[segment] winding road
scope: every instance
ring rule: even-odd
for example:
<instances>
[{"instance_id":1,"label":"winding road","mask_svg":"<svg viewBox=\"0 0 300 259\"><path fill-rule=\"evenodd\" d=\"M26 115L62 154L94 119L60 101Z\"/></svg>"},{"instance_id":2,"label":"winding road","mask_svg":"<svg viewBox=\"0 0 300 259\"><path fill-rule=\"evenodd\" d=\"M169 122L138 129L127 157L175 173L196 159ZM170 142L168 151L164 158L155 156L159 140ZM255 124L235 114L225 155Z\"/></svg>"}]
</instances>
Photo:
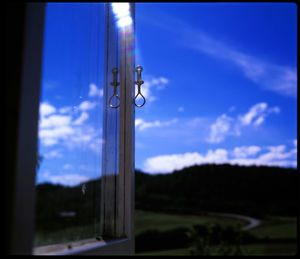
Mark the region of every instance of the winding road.
<instances>
[{"instance_id":1,"label":"winding road","mask_svg":"<svg viewBox=\"0 0 300 259\"><path fill-rule=\"evenodd\" d=\"M246 216L237 214L225 213L209 213L212 215L224 217L229 217L239 219L241 219L249 222L249 224L241 228L242 231L246 231L256 227L260 225L261 221L261 220Z\"/></svg>"}]
</instances>

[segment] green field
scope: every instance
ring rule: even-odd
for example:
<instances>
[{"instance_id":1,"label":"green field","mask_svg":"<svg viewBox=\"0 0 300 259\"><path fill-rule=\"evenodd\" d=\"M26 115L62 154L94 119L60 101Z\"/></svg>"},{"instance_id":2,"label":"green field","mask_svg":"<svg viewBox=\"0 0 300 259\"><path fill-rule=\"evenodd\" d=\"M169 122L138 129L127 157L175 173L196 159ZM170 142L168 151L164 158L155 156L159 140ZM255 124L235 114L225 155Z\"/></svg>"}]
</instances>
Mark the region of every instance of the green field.
<instances>
[{"instance_id":1,"label":"green field","mask_svg":"<svg viewBox=\"0 0 300 259\"><path fill-rule=\"evenodd\" d=\"M296 243L290 243L286 244L257 244L243 245L241 248L242 255L247 256L267 256L276 255L281 256L279 255L291 256L295 255L296 251L297 251L297 247ZM188 248L184 249L164 250L157 251L153 251L140 253L136 253L136 255L141 256L189 256L190 252ZM217 251L217 248L214 248L215 252L211 255L219 255Z\"/></svg>"},{"instance_id":2,"label":"green field","mask_svg":"<svg viewBox=\"0 0 300 259\"><path fill-rule=\"evenodd\" d=\"M34 237L34 245L35 247L48 245L66 243L77 241L89 238L96 236L97 230L99 230L99 223L94 225L77 226L64 229L51 232L37 232Z\"/></svg>"},{"instance_id":3,"label":"green field","mask_svg":"<svg viewBox=\"0 0 300 259\"><path fill-rule=\"evenodd\" d=\"M241 245L241 251L243 255L293 255L296 253L297 225L297 221L296 217L278 217L270 216L265 218L259 226L248 231L259 238L267 238L271 241L268 243L262 243ZM219 224L223 227L230 226L241 227L249 224L246 221L232 218L213 215L207 213L203 215L184 215L170 214L136 210L135 213L135 235L137 236L146 231L155 229L159 231L165 231L185 227L191 229L195 225L202 225ZM35 237L35 246L41 246L56 243L61 243L88 238L95 235L99 226L84 226L71 228L43 234L38 232ZM154 251L135 253L139 255L190 255L190 250L188 247L179 249ZM211 255L218 255L219 251L219 247L211 246ZM273 239L285 239L286 241L282 242L272 243Z\"/></svg>"},{"instance_id":4,"label":"green field","mask_svg":"<svg viewBox=\"0 0 300 259\"><path fill-rule=\"evenodd\" d=\"M139 210L135 210L135 236L147 230L152 229L156 229L160 231L163 231L181 227L185 227L192 228L193 225L202 224L221 224L222 226L226 226L230 225L235 226L243 226L247 225L247 221L227 217L213 216L208 214L204 216L205 215L182 215L161 213L153 212L148 212Z\"/></svg>"},{"instance_id":5,"label":"green field","mask_svg":"<svg viewBox=\"0 0 300 259\"><path fill-rule=\"evenodd\" d=\"M258 237L263 238L269 237L270 238L277 238L292 239L296 239L297 237L297 218L295 217L280 217L270 216L268 217L267 217L263 220L261 225L249 231L251 233Z\"/></svg>"},{"instance_id":6,"label":"green field","mask_svg":"<svg viewBox=\"0 0 300 259\"><path fill-rule=\"evenodd\" d=\"M141 256L189 256L190 254L189 250L187 249L175 249L173 250L168 250L154 251L148 252L136 253L136 255Z\"/></svg>"},{"instance_id":7,"label":"green field","mask_svg":"<svg viewBox=\"0 0 300 259\"><path fill-rule=\"evenodd\" d=\"M249 232L259 238L280 239L289 239L288 241L280 243L264 243L241 245L241 253L244 255L295 255L297 248L296 242L297 234L297 221L296 217L273 217L270 216L263 219L261 225L253 229L249 230ZM229 217L219 217L208 214L204 216L188 215L173 215L164 213L160 213L141 211L137 210L135 213L135 230L136 236L145 231L151 229L156 229L160 231L164 231L181 227L185 227L192 228L193 225L200 224L206 224L217 223L223 226L233 225L234 226L240 226L247 225L247 222L241 220L228 218ZM153 251L136 253L136 255L175 255L190 255L190 248L184 248L182 249ZM215 246L211 248L211 255L219 255L219 247Z\"/></svg>"}]
</instances>

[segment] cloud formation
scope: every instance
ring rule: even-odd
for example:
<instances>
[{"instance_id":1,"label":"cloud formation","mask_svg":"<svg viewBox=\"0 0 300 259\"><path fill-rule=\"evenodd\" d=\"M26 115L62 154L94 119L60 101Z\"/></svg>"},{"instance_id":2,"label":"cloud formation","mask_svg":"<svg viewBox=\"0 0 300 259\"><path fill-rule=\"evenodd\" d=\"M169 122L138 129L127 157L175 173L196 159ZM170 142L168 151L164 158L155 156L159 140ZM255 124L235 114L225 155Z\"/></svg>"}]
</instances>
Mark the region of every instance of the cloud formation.
<instances>
[{"instance_id":1,"label":"cloud formation","mask_svg":"<svg viewBox=\"0 0 300 259\"><path fill-rule=\"evenodd\" d=\"M257 165L289 167L297 167L297 148L293 148L286 152L286 145L279 145L277 146L269 146L265 147L253 146L246 146L236 147L232 150L220 149L212 150L208 150L206 154L201 154L197 152L190 153L165 155L151 157L145 160L143 170L148 173L154 174L159 173L170 173L175 170L179 170L189 166L214 163L215 164L221 164L226 163L234 165L245 165L243 166Z\"/></svg>"},{"instance_id":2,"label":"cloud formation","mask_svg":"<svg viewBox=\"0 0 300 259\"><path fill-rule=\"evenodd\" d=\"M239 120L243 126L247 126L253 124L251 125L257 126L263 123L265 119L269 114L274 113L278 114L280 111L279 107L276 106L272 108L268 108L268 107L267 103L263 103L265 102L256 104L250 108L250 109L246 114L239 116Z\"/></svg>"},{"instance_id":3,"label":"cloud formation","mask_svg":"<svg viewBox=\"0 0 300 259\"><path fill-rule=\"evenodd\" d=\"M280 112L280 108L276 106L268 109L268 104L264 102L258 103L252 106L247 113L238 115L236 118L231 117L226 114L225 113L218 117L214 123L210 127L210 132L208 138L205 140L210 143L219 143L225 140L226 137L231 135L236 136L240 136L242 128L247 127L257 127L261 125L269 115L273 113L277 114Z\"/></svg>"},{"instance_id":4,"label":"cloud formation","mask_svg":"<svg viewBox=\"0 0 300 259\"><path fill-rule=\"evenodd\" d=\"M164 127L169 126L178 122L178 119L176 118L173 119L168 121L162 121L156 120L153 122L147 122L144 120L140 118L136 118L138 119L135 119L135 126L138 130L142 131L149 128L160 127Z\"/></svg>"},{"instance_id":5,"label":"cloud formation","mask_svg":"<svg viewBox=\"0 0 300 259\"><path fill-rule=\"evenodd\" d=\"M82 111L85 111L94 109L97 105L97 103L96 102L84 101L83 102L79 104L78 109Z\"/></svg>"},{"instance_id":6,"label":"cloud formation","mask_svg":"<svg viewBox=\"0 0 300 259\"><path fill-rule=\"evenodd\" d=\"M151 102L157 99L154 95L153 93L153 89L158 90L163 90L169 82L169 81L167 78L163 77L151 77L153 78L143 80L145 81L141 88L142 93L146 99L147 102ZM138 90L136 86L135 90L135 94L136 96L138 92L136 91Z\"/></svg>"},{"instance_id":7,"label":"cloud formation","mask_svg":"<svg viewBox=\"0 0 300 259\"><path fill-rule=\"evenodd\" d=\"M45 171L40 177L41 177L54 184L58 184L71 187L78 185L83 182L90 180L90 178L85 175L80 174L76 173L58 174L55 175L49 172L49 171ZM70 166L71 165L65 165L65 167L68 166L67 170L71 169Z\"/></svg>"},{"instance_id":8,"label":"cloud formation","mask_svg":"<svg viewBox=\"0 0 300 259\"><path fill-rule=\"evenodd\" d=\"M52 114L56 112L56 108L48 103L49 102L43 102L45 103L41 103L39 109L39 113L41 117L42 117Z\"/></svg>"},{"instance_id":9,"label":"cloud formation","mask_svg":"<svg viewBox=\"0 0 300 259\"><path fill-rule=\"evenodd\" d=\"M237 158L245 158L247 157L256 155L257 153L261 151L261 147L253 145L251 146L247 146L235 147L233 151L233 156Z\"/></svg>"},{"instance_id":10,"label":"cloud formation","mask_svg":"<svg viewBox=\"0 0 300 259\"><path fill-rule=\"evenodd\" d=\"M232 122L235 120L225 114L222 114L221 116L217 118L215 123L212 124L210 128L211 128L209 137L207 138L207 142L212 143L218 143L222 142L225 138L227 136L230 134L230 131L232 127Z\"/></svg>"},{"instance_id":11,"label":"cloud formation","mask_svg":"<svg viewBox=\"0 0 300 259\"><path fill-rule=\"evenodd\" d=\"M71 149L75 147L84 145L91 148L91 150L96 150L95 145L90 143L91 142L99 137L100 132L95 129L91 124L85 123L89 118L88 110L93 110L98 103L94 102L85 101L81 103L80 102L78 111L82 111L79 117L77 112L72 113L69 107L65 107L58 109L52 105L47 102L40 104L40 112L39 133L39 137L42 145L47 146L54 146L60 144Z\"/></svg>"},{"instance_id":12,"label":"cloud formation","mask_svg":"<svg viewBox=\"0 0 300 259\"><path fill-rule=\"evenodd\" d=\"M89 91L88 96L91 97L102 97L103 95L103 89L99 89L94 83L91 83L89 86Z\"/></svg>"},{"instance_id":13,"label":"cloud formation","mask_svg":"<svg viewBox=\"0 0 300 259\"><path fill-rule=\"evenodd\" d=\"M161 12L152 16L152 19L147 19L143 17L140 17L141 21L150 24L168 32L170 36L182 46L188 48L192 49L210 56L216 59L221 59L234 66L248 79L250 80L262 89L275 92L280 95L297 98L297 67L283 66L285 65L271 63L264 59L239 50L234 46L220 41L217 37L211 36L190 24L177 17ZM155 16L160 17L160 19L156 19Z\"/></svg>"}]
</instances>

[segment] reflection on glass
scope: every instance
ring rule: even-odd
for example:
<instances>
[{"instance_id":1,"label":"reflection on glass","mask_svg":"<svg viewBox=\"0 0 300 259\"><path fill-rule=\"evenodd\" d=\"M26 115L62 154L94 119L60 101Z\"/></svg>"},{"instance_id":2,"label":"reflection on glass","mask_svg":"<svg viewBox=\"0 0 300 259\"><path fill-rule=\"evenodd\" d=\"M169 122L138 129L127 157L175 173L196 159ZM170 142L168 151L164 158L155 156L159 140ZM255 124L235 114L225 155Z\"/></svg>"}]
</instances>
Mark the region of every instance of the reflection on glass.
<instances>
[{"instance_id":1,"label":"reflection on glass","mask_svg":"<svg viewBox=\"0 0 300 259\"><path fill-rule=\"evenodd\" d=\"M112 4L106 7L108 12L107 23L105 57L105 64L104 93L103 100L104 104L103 123L103 146L101 190L101 207L100 230L101 235L105 238L112 238L117 236L116 227L120 220L118 208L118 188L120 183L118 178L119 168L119 130L120 104L120 100L116 99L116 95L120 96L120 87L122 87L120 75L120 54L118 50L120 49L120 42L119 33L112 12ZM117 87L114 86L117 81ZM116 69L119 72L116 74Z\"/></svg>"},{"instance_id":2,"label":"reflection on glass","mask_svg":"<svg viewBox=\"0 0 300 259\"><path fill-rule=\"evenodd\" d=\"M100 226L100 205L102 154L102 121L103 105L104 37L104 4L99 3L79 4L58 4L53 3L47 4L46 11L42 87L39 120L39 149L36 182L37 197L36 202L35 247L43 246L98 237Z\"/></svg>"}]
</instances>

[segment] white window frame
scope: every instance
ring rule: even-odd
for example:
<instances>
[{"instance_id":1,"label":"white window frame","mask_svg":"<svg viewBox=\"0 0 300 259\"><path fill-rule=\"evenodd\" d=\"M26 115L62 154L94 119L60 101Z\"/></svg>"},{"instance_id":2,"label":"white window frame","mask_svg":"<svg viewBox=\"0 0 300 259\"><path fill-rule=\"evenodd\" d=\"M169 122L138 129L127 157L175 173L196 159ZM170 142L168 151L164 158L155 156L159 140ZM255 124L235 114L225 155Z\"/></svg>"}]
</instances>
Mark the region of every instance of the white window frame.
<instances>
[{"instance_id":1,"label":"white window frame","mask_svg":"<svg viewBox=\"0 0 300 259\"><path fill-rule=\"evenodd\" d=\"M42 63L44 21L45 13L45 3L27 3L26 16L22 78L21 88L20 115L18 133L17 156L17 160L15 180L15 194L13 202L11 254L33 254L34 221L35 213L34 209L35 205L35 187L38 129L38 124ZM108 242L101 241L80 247L78 247L51 254L62 255L73 255L77 254L98 255L134 255L134 133L135 127L134 122L135 118L133 96L134 98L134 73L135 59L133 54L134 44L134 37L128 35L124 41L120 41L120 48L125 51L120 51L120 109L119 136L119 150L121 158L119 164L119 177L118 192L119 210L123 210L118 219L122 221L125 235L124 237ZM130 6L133 22L133 35L135 30L135 7L132 2ZM109 4L106 4L106 31L107 29L107 13L109 9ZM131 52L126 51L130 48Z\"/></svg>"}]
</instances>

